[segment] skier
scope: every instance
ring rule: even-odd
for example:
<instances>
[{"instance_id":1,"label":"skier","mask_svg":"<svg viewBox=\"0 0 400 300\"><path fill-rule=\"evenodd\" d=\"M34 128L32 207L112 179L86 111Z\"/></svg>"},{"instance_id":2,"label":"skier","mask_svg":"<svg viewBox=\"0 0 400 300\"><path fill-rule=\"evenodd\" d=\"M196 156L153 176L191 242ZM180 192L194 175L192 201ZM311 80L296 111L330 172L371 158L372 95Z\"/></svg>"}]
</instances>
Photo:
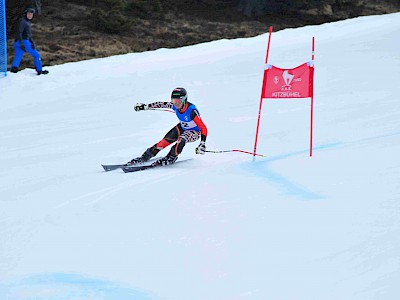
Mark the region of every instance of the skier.
<instances>
[{"instance_id":1,"label":"skier","mask_svg":"<svg viewBox=\"0 0 400 300\"><path fill-rule=\"evenodd\" d=\"M176 88L172 91L171 98L171 102L156 102L148 104L138 103L134 106L135 111L139 111L157 108L162 108L173 109L180 122L175 126L165 135L163 139L145 151L141 157L135 158L128 162L127 166L145 162L157 155L159 151L176 142L165 157L159 159L151 164L154 166L174 164L178 157L178 156L182 151L186 143L195 141L201 139L199 146L195 150L196 154L205 154L206 148L205 144L207 135L207 128L200 117L199 112L195 105L187 101L188 97L187 92L184 88Z\"/></svg>"},{"instance_id":2,"label":"skier","mask_svg":"<svg viewBox=\"0 0 400 300\"><path fill-rule=\"evenodd\" d=\"M25 52L28 52L34 59L34 64L38 75L44 74L48 74L48 70L43 70L42 67L41 57L39 53L36 49L35 44L32 39L31 22L35 13L35 8L27 8L24 12L24 16L20 19L15 39L14 46L14 50L15 54L14 59L12 63L10 71L13 73L17 73L22 59Z\"/></svg>"}]
</instances>

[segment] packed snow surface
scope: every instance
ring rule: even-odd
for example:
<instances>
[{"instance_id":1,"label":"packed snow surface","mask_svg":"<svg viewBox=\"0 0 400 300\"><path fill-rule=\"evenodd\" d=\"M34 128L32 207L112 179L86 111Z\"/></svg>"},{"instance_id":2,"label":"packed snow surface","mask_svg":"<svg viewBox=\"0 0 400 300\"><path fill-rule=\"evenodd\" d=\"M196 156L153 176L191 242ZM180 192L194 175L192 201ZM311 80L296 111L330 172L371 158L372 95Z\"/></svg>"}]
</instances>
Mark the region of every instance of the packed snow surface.
<instances>
[{"instance_id":1,"label":"packed snow surface","mask_svg":"<svg viewBox=\"0 0 400 300\"><path fill-rule=\"evenodd\" d=\"M257 151L266 157L261 158L238 152L195 154L196 142L187 144L180 158L192 160L168 167L127 174L120 171L104 172L100 164L125 163L159 141L177 122L175 114L163 111L134 112L133 105L138 102L169 101L172 88L183 86L188 90L190 101L196 104L208 129L207 150L253 150L268 34L246 39L222 40L176 49L162 49L48 67L49 75L38 77L33 69L27 69L0 79L0 299L12 300L109 299L162 300L400 300L400 107L399 102L400 38L400 13L363 17L327 24L273 32L268 63L283 68L292 68L311 60L311 40L315 36L314 152L309 157L310 100L264 100Z\"/></svg>"}]
</instances>

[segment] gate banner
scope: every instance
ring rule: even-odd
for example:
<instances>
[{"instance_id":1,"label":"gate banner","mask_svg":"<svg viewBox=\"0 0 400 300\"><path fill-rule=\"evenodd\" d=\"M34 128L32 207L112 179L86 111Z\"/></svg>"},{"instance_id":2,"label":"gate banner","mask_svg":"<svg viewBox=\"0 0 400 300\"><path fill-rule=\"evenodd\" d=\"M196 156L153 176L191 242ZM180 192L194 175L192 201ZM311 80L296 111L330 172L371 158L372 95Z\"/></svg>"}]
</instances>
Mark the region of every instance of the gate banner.
<instances>
[{"instance_id":1,"label":"gate banner","mask_svg":"<svg viewBox=\"0 0 400 300\"><path fill-rule=\"evenodd\" d=\"M314 58L315 40L313 36L312 41L312 50L311 61L303 64L291 69L285 69L276 67L272 65L268 64L269 51L272 33L272 26L270 26L268 40L265 65L258 114L253 155L253 161L255 160L260 124L263 99L289 99L310 98L311 102L310 109L310 157L312 156L313 142L313 117L314 97L313 93L314 71Z\"/></svg>"},{"instance_id":2,"label":"gate banner","mask_svg":"<svg viewBox=\"0 0 400 300\"><path fill-rule=\"evenodd\" d=\"M313 66L312 62L309 62L292 69L284 69L276 67L272 65L267 65L264 74L265 80L262 89L262 98L271 98L275 99L288 98L307 98L312 97L313 80L312 72Z\"/></svg>"}]
</instances>

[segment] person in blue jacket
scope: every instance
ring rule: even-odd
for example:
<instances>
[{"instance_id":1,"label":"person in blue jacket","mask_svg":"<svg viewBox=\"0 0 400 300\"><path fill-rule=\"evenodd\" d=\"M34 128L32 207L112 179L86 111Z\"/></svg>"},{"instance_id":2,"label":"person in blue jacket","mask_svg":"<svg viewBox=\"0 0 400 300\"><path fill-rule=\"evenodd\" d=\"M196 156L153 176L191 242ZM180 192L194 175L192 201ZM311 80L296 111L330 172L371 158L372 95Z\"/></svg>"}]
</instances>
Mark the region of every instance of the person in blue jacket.
<instances>
[{"instance_id":1,"label":"person in blue jacket","mask_svg":"<svg viewBox=\"0 0 400 300\"><path fill-rule=\"evenodd\" d=\"M37 75L48 74L48 70L43 70L42 67L41 57L32 38L31 22L34 16L35 12L35 8L28 8L24 11L24 15L19 21L16 36L15 35L14 50L15 54L13 62L12 62L10 71L16 74L19 70L19 67L24 54L26 52L32 56L34 60L35 70L36 68Z\"/></svg>"},{"instance_id":2,"label":"person in blue jacket","mask_svg":"<svg viewBox=\"0 0 400 300\"><path fill-rule=\"evenodd\" d=\"M164 108L173 110L180 122L170 130L164 137L164 138L154 145L146 150L141 157L135 158L126 164L128 165L132 165L145 162L157 155L159 151L173 144L168 154L152 163L153 166L174 164L179 155L182 151L186 143L195 141L200 139L200 143L195 150L196 154L205 154L206 150L205 144L207 136L207 128L201 118L198 110L195 105L187 101L187 91L183 88L176 88L172 91L171 98L171 102L156 102L148 104L138 103L134 106L135 111L139 111L157 108Z\"/></svg>"}]
</instances>

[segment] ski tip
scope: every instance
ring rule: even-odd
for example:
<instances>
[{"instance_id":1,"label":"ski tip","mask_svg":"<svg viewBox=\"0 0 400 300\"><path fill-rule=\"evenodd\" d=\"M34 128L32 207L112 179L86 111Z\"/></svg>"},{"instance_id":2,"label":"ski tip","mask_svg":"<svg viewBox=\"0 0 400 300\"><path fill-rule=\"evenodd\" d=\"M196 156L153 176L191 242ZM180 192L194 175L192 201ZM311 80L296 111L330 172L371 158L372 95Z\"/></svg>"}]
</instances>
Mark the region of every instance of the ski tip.
<instances>
[{"instance_id":1,"label":"ski tip","mask_svg":"<svg viewBox=\"0 0 400 300\"><path fill-rule=\"evenodd\" d=\"M105 172L108 172L116 169L117 168L113 168L111 167L106 165L102 165L103 168Z\"/></svg>"},{"instance_id":2,"label":"ski tip","mask_svg":"<svg viewBox=\"0 0 400 300\"><path fill-rule=\"evenodd\" d=\"M106 170L106 172L116 170L126 165L103 165L102 163L102 166L105 172Z\"/></svg>"}]
</instances>

